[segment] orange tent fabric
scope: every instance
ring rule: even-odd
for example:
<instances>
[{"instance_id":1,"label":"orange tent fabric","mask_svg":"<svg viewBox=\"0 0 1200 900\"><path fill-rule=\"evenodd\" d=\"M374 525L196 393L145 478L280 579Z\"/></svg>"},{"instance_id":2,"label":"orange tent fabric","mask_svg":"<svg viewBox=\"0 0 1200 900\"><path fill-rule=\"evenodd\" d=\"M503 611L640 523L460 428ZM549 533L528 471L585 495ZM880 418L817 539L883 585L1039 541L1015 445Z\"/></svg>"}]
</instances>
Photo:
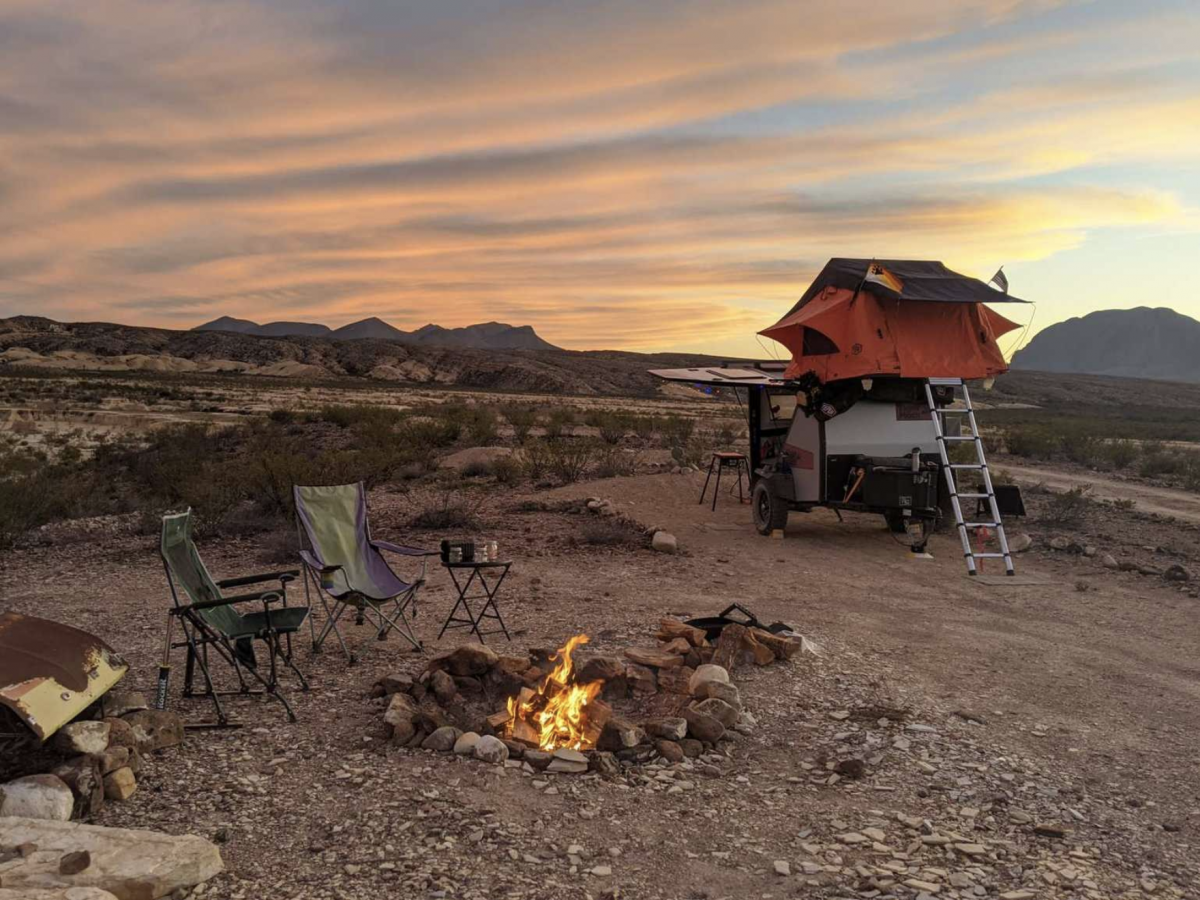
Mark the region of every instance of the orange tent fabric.
<instances>
[{"instance_id":1,"label":"orange tent fabric","mask_svg":"<svg viewBox=\"0 0 1200 900\"><path fill-rule=\"evenodd\" d=\"M979 302L941 302L879 298L872 290L855 290L829 285L779 322L760 333L785 345L794 355L784 377L795 378L811 371L823 382L875 376L988 378L1005 372L1008 368L996 340L1019 326Z\"/></svg>"}]
</instances>

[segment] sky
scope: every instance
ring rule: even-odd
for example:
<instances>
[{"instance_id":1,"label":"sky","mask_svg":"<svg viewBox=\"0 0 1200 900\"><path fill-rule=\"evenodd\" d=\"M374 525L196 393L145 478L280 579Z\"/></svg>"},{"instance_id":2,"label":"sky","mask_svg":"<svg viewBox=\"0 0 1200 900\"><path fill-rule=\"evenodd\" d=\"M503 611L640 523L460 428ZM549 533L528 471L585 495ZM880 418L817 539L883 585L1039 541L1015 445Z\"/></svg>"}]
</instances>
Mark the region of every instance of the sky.
<instances>
[{"instance_id":1,"label":"sky","mask_svg":"<svg viewBox=\"0 0 1200 900\"><path fill-rule=\"evenodd\" d=\"M0 314L187 328L218 316L340 324L376 315L404 329L495 320L533 326L547 340L569 349L685 350L768 358L783 349L755 333L783 315L830 256L936 259L985 281L1003 264L1013 294L1036 304L1004 313L1035 330L1102 307L1167 306L1200 318L1200 4L1190 0L895 0L738 0L405 2L373 0L0 0Z\"/></svg>"}]
</instances>

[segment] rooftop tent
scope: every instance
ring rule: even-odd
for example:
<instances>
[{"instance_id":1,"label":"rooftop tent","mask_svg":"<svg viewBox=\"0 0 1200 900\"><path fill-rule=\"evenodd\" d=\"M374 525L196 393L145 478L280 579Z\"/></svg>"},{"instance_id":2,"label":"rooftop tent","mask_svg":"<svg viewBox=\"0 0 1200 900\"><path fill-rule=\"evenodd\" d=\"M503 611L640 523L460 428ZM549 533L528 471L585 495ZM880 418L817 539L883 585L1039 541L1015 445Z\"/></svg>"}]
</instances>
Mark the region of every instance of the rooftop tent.
<instances>
[{"instance_id":1,"label":"rooftop tent","mask_svg":"<svg viewBox=\"0 0 1200 900\"><path fill-rule=\"evenodd\" d=\"M787 346L793 357L784 377L794 378L811 371L822 381L889 375L907 378L949 377L980 378L993 376L1008 370L996 340L1019 326L986 307L983 303L1024 302L950 270L937 261L865 260L836 258L829 261L799 301L782 320L760 333ZM869 266L875 273L867 280Z\"/></svg>"}]
</instances>

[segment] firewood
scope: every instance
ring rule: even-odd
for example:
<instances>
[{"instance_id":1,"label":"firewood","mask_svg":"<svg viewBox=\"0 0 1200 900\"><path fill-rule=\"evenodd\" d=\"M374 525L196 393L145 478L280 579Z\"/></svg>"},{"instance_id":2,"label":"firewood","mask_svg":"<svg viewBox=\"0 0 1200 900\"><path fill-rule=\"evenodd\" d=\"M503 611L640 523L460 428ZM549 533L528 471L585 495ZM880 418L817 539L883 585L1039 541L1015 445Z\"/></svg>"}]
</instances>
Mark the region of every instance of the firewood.
<instances>
[{"instance_id":1,"label":"firewood","mask_svg":"<svg viewBox=\"0 0 1200 900\"><path fill-rule=\"evenodd\" d=\"M533 726L523 719L518 719L513 722L511 734L511 739L530 746L538 747L540 743L539 738L539 733Z\"/></svg>"},{"instance_id":2,"label":"firewood","mask_svg":"<svg viewBox=\"0 0 1200 900\"><path fill-rule=\"evenodd\" d=\"M774 634L761 629L751 629L751 633L758 642L770 648L778 659L789 659L801 649L801 642L797 639L790 638Z\"/></svg>"},{"instance_id":3,"label":"firewood","mask_svg":"<svg viewBox=\"0 0 1200 900\"><path fill-rule=\"evenodd\" d=\"M487 725L492 731L499 732L503 730L512 716L505 710L490 714L485 720Z\"/></svg>"},{"instance_id":4,"label":"firewood","mask_svg":"<svg viewBox=\"0 0 1200 900\"><path fill-rule=\"evenodd\" d=\"M659 645L660 652L673 654L680 656L685 656L694 648L685 638L677 637Z\"/></svg>"},{"instance_id":5,"label":"firewood","mask_svg":"<svg viewBox=\"0 0 1200 900\"><path fill-rule=\"evenodd\" d=\"M707 642L704 631L674 618L662 618L660 621L658 637L661 640L670 640L676 638L684 638L694 647L704 646Z\"/></svg>"},{"instance_id":6,"label":"firewood","mask_svg":"<svg viewBox=\"0 0 1200 900\"><path fill-rule=\"evenodd\" d=\"M759 666L765 666L775 661L776 657L774 651L757 637L754 630L746 630L742 637L741 648L750 658L753 663Z\"/></svg>"}]
</instances>

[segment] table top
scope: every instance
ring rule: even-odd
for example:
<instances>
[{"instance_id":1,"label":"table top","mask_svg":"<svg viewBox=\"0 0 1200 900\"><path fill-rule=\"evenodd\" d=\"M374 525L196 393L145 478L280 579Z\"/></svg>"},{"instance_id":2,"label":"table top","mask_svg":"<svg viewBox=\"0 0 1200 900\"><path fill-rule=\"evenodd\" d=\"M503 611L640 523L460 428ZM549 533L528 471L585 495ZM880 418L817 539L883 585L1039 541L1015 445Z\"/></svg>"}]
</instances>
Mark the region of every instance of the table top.
<instances>
[{"instance_id":1,"label":"table top","mask_svg":"<svg viewBox=\"0 0 1200 900\"><path fill-rule=\"evenodd\" d=\"M452 562L445 560L441 560L441 566L448 568L474 568L497 567L508 567L512 565L511 561L470 561Z\"/></svg>"}]
</instances>

